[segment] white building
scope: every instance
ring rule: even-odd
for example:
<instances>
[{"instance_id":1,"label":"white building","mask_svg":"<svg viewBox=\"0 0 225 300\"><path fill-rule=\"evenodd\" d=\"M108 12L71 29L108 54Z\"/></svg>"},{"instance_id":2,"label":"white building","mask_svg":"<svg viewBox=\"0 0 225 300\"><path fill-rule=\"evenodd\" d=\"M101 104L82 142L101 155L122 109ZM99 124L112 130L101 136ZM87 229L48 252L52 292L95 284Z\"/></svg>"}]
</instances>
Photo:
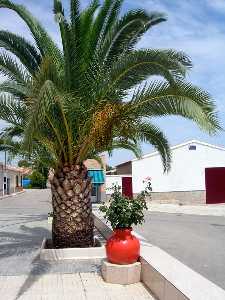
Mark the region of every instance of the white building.
<instances>
[{"instance_id":1,"label":"white building","mask_svg":"<svg viewBox=\"0 0 225 300\"><path fill-rule=\"evenodd\" d=\"M132 185L134 195L141 192L144 188L144 179L147 177L151 177L152 187L153 188L152 199L162 202L197 203L225 203L225 148L194 140L192 140L185 143L177 145L171 148L172 158L171 170L168 174L164 174L161 158L158 152L154 152L150 154L145 155L140 159L135 159L125 164L131 164L132 170Z\"/></svg>"},{"instance_id":2,"label":"white building","mask_svg":"<svg viewBox=\"0 0 225 300\"><path fill-rule=\"evenodd\" d=\"M3 163L0 163L0 196L8 195L22 190L23 188L23 181L22 183L23 176L25 173L25 169L23 168L16 167L7 165L6 167Z\"/></svg>"}]
</instances>

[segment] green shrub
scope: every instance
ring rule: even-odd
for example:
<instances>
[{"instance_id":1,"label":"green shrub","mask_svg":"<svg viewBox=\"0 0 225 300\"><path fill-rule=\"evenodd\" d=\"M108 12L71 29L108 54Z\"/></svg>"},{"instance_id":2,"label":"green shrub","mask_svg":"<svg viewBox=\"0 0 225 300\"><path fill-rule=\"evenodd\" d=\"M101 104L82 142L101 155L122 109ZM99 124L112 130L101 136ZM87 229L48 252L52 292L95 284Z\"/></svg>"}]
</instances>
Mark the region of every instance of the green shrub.
<instances>
[{"instance_id":1,"label":"green shrub","mask_svg":"<svg viewBox=\"0 0 225 300\"><path fill-rule=\"evenodd\" d=\"M35 170L34 170L30 176L29 177L31 180L31 188L46 188L46 179L44 175L43 175L39 172Z\"/></svg>"},{"instance_id":2,"label":"green shrub","mask_svg":"<svg viewBox=\"0 0 225 300\"><path fill-rule=\"evenodd\" d=\"M110 200L109 205L105 204L101 205L100 210L103 212L106 219L111 224L112 228L129 228L133 225L142 224L144 221L144 210L147 210L147 205L145 200L146 196L150 194L151 190L151 183L148 183L146 189L142 192L134 199L130 199L121 195L121 188L117 185L113 185L113 193Z\"/></svg>"}]
</instances>

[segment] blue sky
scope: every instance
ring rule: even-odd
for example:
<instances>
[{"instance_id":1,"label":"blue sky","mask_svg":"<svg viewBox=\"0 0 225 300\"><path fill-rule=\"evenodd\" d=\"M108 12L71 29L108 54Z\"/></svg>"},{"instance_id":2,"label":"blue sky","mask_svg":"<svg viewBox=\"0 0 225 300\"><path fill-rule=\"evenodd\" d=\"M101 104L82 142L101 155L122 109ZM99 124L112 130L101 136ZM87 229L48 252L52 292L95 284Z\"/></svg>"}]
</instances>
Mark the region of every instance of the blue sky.
<instances>
[{"instance_id":1,"label":"blue sky","mask_svg":"<svg viewBox=\"0 0 225 300\"><path fill-rule=\"evenodd\" d=\"M168 21L155 27L147 33L139 43L138 47L155 48L172 48L185 51L192 59L194 66L193 70L188 75L188 80L207 90L213 97L216 101L219 115L222 125L225 125L225 92L224 94L225 83L225 0L187 0L183 1L179 0L144 0L140 1L132 0L124 0L123 12L129 9L139 8L143 8L149 11L158 11L166 13L168 17ZM225 133L221 133L211 137L203 133L192 123L183 119L175 117L165 118L154 120L165 132L171 144L174 145L192 139L197 139L208 142L213 144L225 146ZM39 18L48 29L53 38L59 43L59 35L57 25L54 21L52 10L52 0L42 0L38 1L34 0L15 0L16 3L24 4L35 16ZM29 39L31 38L25 25L18 18L15 14L4 9L0 9L0 29L6 29L21 34ZM132 153L122 150L114 152L113 156L109 160L110 164L113 165L126 161L133 157ZM152 151L152 146L143 144L143 153L147 153ZM82 0L82 5L84 6L90 1ZM0 120L0 128L4 125ZM66 5L68 0L63 0Z\"/></svg>"}]
</instances>

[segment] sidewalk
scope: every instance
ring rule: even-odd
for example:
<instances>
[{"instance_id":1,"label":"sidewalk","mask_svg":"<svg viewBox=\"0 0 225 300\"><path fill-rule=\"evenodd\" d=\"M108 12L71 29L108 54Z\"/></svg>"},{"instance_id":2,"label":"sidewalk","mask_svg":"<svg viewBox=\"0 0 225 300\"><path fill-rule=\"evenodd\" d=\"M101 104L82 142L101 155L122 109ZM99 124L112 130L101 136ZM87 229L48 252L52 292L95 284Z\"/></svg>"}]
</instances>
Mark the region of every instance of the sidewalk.
<instances>
[{"instance_id":1,"label":"sidewalk","mask_svg":"<svg viewBox=\"0 0 225 300\"><path fill-rule=\"evenodd\" d=\"M185 214L198 215L215 216L224 216L225 218L225 204L207 205L198 205L194 206L188 205L166 204L148 203L148 210L151 212L161 212L166 213Z\"/></svg>"},{"instance_id":2,"label":"sidewalk","mask_svg":"<svg viewBox=\"0 0 225 300\"><path fill-rule=\"evenodd\" d=\"M48 274L40 276L0 276L0 291L1 295L4 295L4 300L72 300L148 300L154 300L149 293L141 283L130 285L129 286L115 285L105 283L102 278L98 273L77 273L75 274Z\"/></svg>"},{"instance_id":3,"label":"sidewalk","mask_svg":"<svg viewBox=\"0 0 225 300\"><path fill-rule=\"evenodd\" d=\"M9 300L97 300L154 300L144 286L140 283L128 286L106 284L102 279L100 273L101 259L83 260L49 261L40 260L39 253L43 237L51 237L51 227L47 220L47 215L51 208L50 199L50 192L47 190L29 190L25 193L12 198L0 201L0 299Z\"/></svg>"},{"instance_id":4,"label":"sidewalk","mask_svg":"<svg viewBox=\"0 0 225 300\"><path fill-rule=\"evenodd\" d=\"M0 196L0 200L2 200L6 198L13 197L17 196L18 195L22 194L26 192L25 188L24 190L17 192L9 194L2 196Z\"/></svg>"}]
</instances>

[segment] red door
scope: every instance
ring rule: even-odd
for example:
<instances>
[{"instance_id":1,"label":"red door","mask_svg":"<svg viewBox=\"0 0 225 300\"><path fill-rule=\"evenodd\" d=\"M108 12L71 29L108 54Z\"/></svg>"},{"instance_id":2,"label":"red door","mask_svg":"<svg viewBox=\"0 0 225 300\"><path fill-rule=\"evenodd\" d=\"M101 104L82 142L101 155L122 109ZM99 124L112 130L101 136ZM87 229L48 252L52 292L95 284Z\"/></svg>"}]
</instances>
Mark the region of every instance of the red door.
<instances>
[{"instance_id":1,"label":"red door","mask_svg":"<svg viewBox=\"0 0 225 300\"><path fill-rule=\"evenodd\" d=\"M219 167L217 168L206 168L205 171L205 175L206 193L206 203L208 204L225 203L225 167Z\"/></svg>"},{"instance_id":2,"label":"red door","mask_svg":"<svg viewBox=\"0 0 225 300\"><path fill-rule=\"evenodd\" d=\"M133 197L132 186L132 177L122 177L122 194L127 197L131 198Z\"/></svg>"}]
</instances>

